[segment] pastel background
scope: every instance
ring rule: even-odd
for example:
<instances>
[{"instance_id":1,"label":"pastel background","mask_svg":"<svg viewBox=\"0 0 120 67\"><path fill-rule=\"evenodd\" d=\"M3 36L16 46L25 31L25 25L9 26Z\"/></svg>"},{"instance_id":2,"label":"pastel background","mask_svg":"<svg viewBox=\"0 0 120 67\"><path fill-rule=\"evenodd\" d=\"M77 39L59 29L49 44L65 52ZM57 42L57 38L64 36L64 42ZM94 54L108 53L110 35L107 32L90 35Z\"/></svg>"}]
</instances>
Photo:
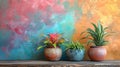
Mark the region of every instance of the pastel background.
<instances>
[{"instance_id":1,"label":"pastel background","mask_svg":"<svg viewBox=\"0 0 120 67\"><path fill-rule=\"evenodd\" d=\"M106 57L106 60L120 60L120 49L119 51L120 45L120 20L120 0L0 0L0 60L35 60L39 59L42 60L44 59L43 54L43 50L37 51L36 49L40 42L43 38L42 34L55 33L64 33L63 36L68 39L71 40L78 40L83 36L80 36L80 33L84 31L89 27L93 28L92 27L90 23L92 22L96 22L99 20L100 20L103 26L110 26L111 29L116 32L114 35L108 38L107 39L111 42L106 46L108 53ZM89 59L87 55L86 53L85 60L87 60ZM80 41L83 43L87 42L86 41L85 39L84 41ZM62 59L64 59L66 58L64 55ZM86 48L88 48L85 43Z\"/></svg>"}]
</instances>

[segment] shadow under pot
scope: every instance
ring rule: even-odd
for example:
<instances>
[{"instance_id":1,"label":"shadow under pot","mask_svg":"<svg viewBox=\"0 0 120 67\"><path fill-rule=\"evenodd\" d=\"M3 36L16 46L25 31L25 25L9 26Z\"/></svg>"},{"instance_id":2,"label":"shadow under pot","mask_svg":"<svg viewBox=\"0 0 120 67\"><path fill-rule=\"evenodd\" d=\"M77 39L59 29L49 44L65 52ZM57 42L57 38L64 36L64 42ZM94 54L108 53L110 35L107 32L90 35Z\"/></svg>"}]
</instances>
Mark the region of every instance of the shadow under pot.
<instances>
[{"instance_id":1,"label":"shadow under pot","mask_svg":"<svg viewBox=\"0 0 120 67\"><path fill-rule=\"evenodd\" d=\"M58 47L54 48L55 47L48 47L44 49L44 54L46 59L52 61L57 61L61 59L62 53L62 49Z\"/></svg>"},{"instance_id":2,"label":"shadow under pot","mask_svg":"<svg viewBox=\"0 0 120 67\"><path fill-rule=\"evenodd\" d=\"M82 50L76 49L68 49L66 52L66 54L69 60L75 61L79 61L83 60L85 53L85 49L80 49Z\"/></svg>"},{"instance_id":3,"label":"shadow under pot","mask_svg":"<svg viewBox=\"0 0 120 67\"><path fill-rule=\"evenodd\" d=\"M106 48L105 48L102 46L91 46L88 50L88 54L89 58L93 61L100 61L104 60L107 53Z\"/></svg>"}]
</instances>

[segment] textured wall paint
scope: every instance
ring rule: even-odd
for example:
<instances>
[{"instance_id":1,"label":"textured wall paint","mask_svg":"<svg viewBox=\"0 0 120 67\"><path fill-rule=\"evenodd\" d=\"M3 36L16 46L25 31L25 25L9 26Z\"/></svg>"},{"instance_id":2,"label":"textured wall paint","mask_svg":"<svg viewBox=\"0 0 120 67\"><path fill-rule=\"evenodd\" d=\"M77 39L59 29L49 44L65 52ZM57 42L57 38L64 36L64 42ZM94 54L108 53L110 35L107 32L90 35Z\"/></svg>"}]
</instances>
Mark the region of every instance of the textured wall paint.
<instances>
[{"instance_id":1,"label":"textured wall paint","mask_svg":"<svg viewBox=\"0 0 120 67\"><path fill-rule=\"evenodd\" d=\"M78 40L81 37L79 33L85 30L89 27L93 27L89 24L92 22L96 22L99 20L101 20L103 25L106 26L111 26L112 29L117 32L115 35L107 39L110 41L110 44L106 46L106 47L108 51L108 55L106 57L107 60L111 60L120 59L120 54L119 50L120 46L119 39L120 41L120 32L119 28L120 22L119 20L120 16L120 4L119 6L120 1L118 0L103 0L105 1L97 0L0 0L0 60L16 60L43 59L43 50L39 51L36 51L36 48L41 40L43 39L42 35L45 34L56 32L59 33L64 33L63 36L68 39ZM88 59L87 54L85 59ZM86 41L80 41L84 43Z\"/></svg>"},{"instance_id":2,"label":"textured wall paint","mask_svg":"<svg viewBox=\"0 0 120 67\"><path fill-rule=\"evenodd\" d=\"M106 38L108 39L110 43L104 47L108 48L107 49L108 53L105 59L108 60L120 60L120 49L119 51L120 45L120 28L119 30L120 24L120 0L103 0L105 1L97 0L79 0L80 2L78 3L82 4L81 9L82 7L82 17L78 20L76 21L75 26L75 30L76 30L74 35L73 38L75 40L77 40L83 36L80 36L80 32L84 31L89 27L93 28L92 27L90 23L91 22L98 22L96 21L100 20L104 26L109 26L115 33L116 31L116 33L112 35L113 36ZM83 43L87 42L86 41L85 39L84 41L80 41ZM85 59L88 59L88 56L86 55ZM89 47L85 45L87 49Z\"/></svg>"}]
</instances>

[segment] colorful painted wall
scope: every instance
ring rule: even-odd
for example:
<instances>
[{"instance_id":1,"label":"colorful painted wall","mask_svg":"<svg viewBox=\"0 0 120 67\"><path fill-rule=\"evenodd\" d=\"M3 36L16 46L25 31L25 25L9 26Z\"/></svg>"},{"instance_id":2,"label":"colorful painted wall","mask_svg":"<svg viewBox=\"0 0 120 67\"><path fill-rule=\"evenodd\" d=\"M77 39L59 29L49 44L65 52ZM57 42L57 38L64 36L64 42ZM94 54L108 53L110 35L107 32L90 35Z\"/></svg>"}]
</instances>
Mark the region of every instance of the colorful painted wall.
<instances>
[{"instance_id":1,"label":"colorful painted wall","mask_svg":"<svg viewBox=\"0 0 120 67\"><path fill-rule=\"evenodd\" d=\"M112 36L107 39L110 41L109 45L106 46L108 53L106 57L106 60L120 60L120 54L119 50L120 46L120 28L119 30L120 22L120 0L102 0L104 1L98 0L0 0L0 60L27 60L44 59L43 54L43 50L37 51L36 48L40 42L43 38L43 34L53 33L55 32L60 33L64 33L63 36L68 39L71 40L71 39L76 40L80 39L80 33L84 31L89 27L92 27L90 23L93 22L97 22L99 19L103 25L106 26L110 26L110 27L113 31L118 32ZM89 59L86 54L85 60L87 60ZM82 41L80 42L84 43L87 41ZM86 48L89 48L86 46L85 44Z\"/></svg>"}]
</instances>

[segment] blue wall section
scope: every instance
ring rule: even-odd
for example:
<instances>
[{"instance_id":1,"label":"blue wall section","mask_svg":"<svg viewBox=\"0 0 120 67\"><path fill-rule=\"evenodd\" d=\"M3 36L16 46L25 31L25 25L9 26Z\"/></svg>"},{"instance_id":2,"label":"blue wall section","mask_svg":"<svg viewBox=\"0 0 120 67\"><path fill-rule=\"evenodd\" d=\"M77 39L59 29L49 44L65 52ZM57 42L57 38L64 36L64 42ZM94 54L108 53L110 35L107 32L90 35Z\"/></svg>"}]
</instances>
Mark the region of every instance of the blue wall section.
<instances>
[{"instance_id":1,"label":"blue wall section","mask_svg":"<svg viewBox=\"0 0 120 67\"><path fill-rule=\"evenodd\" d=\"M76 21L74 7L69 7L69 2L65 1L45 0L43 3L42 0L34 0L30 1L22 0L0 0L0 37L0 60L33 60L38 59L43 60L44 58L43 53L43 49L39 51L36 50L36 49L43 37L42 35L50 33L63 33L63 37L67 39L71 40L73 33L75 28L74 27L75 19ZM62 59L66 59L65 58L64 54ZM63 48L62 46L63 51L65 50L64 46Z\"/></svg>"}]
</instances>

